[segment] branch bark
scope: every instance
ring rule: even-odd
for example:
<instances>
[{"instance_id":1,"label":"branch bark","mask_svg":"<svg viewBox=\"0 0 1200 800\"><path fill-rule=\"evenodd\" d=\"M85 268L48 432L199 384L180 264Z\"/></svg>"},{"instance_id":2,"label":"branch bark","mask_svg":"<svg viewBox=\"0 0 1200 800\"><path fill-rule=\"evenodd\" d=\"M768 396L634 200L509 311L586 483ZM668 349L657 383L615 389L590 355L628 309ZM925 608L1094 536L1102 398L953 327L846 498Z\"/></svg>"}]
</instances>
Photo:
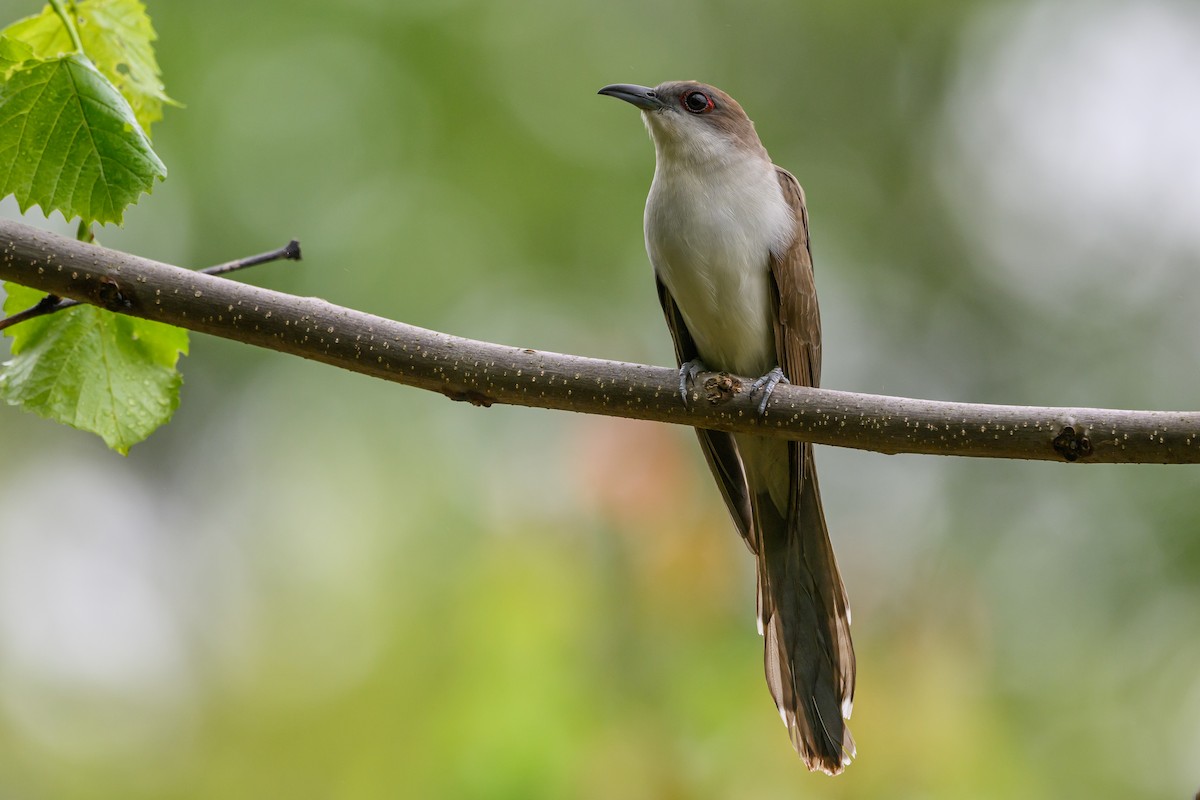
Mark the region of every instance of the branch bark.
<instances>
[{"instance_id":1,"label":"branch bark","mask_svg":"<svg viewBox=\"0 0 1200 800\"><path fill-rule=\"evenodd\" d=\"M0 220L0 278L112 310L302 357L484 406L500 403L642 419L721 430L783 437L886 453L913 453L1094 463L1200 463L1200 412L1136 411L971 404L911 399L780 385L773 394L765 417L759 416L746 379L721 373L702 373L687 407L679 398L677 369L588 358L481 342L415 327L308 297L300 297L254 287L48 233L17 222Z\"/></svg>"}]
</instances>

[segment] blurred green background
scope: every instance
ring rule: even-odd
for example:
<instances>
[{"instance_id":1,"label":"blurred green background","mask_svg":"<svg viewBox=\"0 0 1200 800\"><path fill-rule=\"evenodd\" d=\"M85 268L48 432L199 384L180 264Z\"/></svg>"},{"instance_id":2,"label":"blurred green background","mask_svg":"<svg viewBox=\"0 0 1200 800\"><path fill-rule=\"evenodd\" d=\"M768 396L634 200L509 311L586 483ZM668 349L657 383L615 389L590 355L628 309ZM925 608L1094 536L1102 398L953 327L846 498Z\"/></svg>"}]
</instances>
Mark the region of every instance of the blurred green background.
<instances>
[{"instance_id":1,"label":"blurred green background","mask_svg":"<svg viewBox=\"0 0 1200 800\"><path fill-rule=\"evenodd\" d=\"M1190 797L1200 786L1200 475L1194 467L1106 467L884 455L820 448L826 511L853 604L860 679L853 722L861 756L839 779L807 774L788 743L763 681L751 566L687 429L542 411L472 406L246 346L194 336L181 409L168 427L121 459L92 437L0 408L6 468L0 505L0 798L786 798ZM774 157L807 187L825 331L826 387L960 401L1171 409L1195 408L1200 369L1200 10L1194 2L733 2L392 0L151 3L168 92L183 102L153 132L171 175L101 241L178 265L204 266L301 239L303 263L260 267L238 278L471 338L662 365L673 357L641 242L641 214L654 154L634 109L594 93L606 83L701 78L740 98ZM37 1L2 0L0 23L39 11Z\"/></svg>"}]
</instances>

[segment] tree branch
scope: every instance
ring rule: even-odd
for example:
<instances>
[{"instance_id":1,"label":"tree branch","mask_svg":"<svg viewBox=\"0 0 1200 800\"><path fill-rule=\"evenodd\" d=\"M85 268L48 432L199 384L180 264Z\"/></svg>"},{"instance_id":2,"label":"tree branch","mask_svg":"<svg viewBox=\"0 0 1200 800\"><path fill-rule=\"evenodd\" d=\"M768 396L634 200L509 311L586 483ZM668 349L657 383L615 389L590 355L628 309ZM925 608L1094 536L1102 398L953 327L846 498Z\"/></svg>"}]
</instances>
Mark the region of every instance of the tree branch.
<instances>
[{"instance_id":1,"label":"tree branch","mask_svg":"<svg viewBox=\"0 0 1200 800\"><path fill-rule=\"evenodd\" d=\"M210 275L221 275L278 260L300 260L301 254L298 240L291 240L287 245L267 252L204 268L197 271ZM78 305L80 301L60 298L50 293L33 306L20 312L0 320L0 331L31 319L59 312ZM77 240L88 242L94 241L94 236L77 236ZM84 227L81 223L81 234Z\"/></svg>"},{"instance_id":2,"label":"tree branch","mask_svg":"<svg viewBox=\"0 0 1200 800\"><path fill-rule=\"evenodd\" d=\"M44 232L20 223L0 220L0 278L112 310L299 356L368 375L433 391L481 406L500 403L642 419L737 432L749 432L887 453L914 453L1097 463L1200 463L1200 413L985 405L919 400L780 385L772 395L765 419L759 416L745 380L722 373L702 373L688 408L678 398L678 370L543 352L476 341L418 328L311 298L283 294L179 268Z\"/></svg>"}]
</instances>

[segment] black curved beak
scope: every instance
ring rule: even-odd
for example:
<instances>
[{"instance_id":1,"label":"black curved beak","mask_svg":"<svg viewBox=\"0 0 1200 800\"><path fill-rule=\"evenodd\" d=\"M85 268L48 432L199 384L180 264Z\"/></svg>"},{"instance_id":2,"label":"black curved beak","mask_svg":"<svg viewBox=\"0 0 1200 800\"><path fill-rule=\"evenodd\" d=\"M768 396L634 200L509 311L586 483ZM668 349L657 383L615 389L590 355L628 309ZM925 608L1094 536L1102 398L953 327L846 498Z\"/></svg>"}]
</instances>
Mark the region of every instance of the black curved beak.
<instances>
[{"instance_id":1,"label":"black curved beak","mask_svg":"<svg viewBox=\"0 0 1200 800\"><path fill-rule=\"evenodd\" d=\"M664 105L657 95L654 89L644 86L629 84L614 84L606 86L599 90L598 94L611 96L630 103L642 110L649 111L661 109Z\"/></svg>"}]
</instances>

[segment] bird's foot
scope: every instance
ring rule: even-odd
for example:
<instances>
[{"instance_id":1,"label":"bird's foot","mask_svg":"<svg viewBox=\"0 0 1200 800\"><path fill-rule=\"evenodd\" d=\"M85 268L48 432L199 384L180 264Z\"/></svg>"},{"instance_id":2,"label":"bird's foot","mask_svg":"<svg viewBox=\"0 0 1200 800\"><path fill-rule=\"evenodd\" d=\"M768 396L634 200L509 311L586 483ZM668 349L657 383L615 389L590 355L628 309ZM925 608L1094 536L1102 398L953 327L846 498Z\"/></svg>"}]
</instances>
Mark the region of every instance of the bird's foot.
<instances>
[{"instance_id":1,"label":"bird's foot","mask_svg":"<svg viewBox=\"0 0 1200 800\"><path fill-rule=\"evenodd\" d=\"M698 357L683 363L680 367L679 372L679 389L680 395L685 405L689 405L689 394L696 377L702 372L708 371L707 367Z\"/></svg>"},{"instance_id":2,"label":"bird's foot","mask_svg":"<svg viewBox=\"0 0 1200 800\"><path fill-rule=\"evenodd\" d=\"M751 384L750 391L751 395L760 390L763 392L761 401L758 410L760 415L765 414L768 401L775 388L780 384L790 384L781 367L777 366Z\"/></svg>"}]
</instances>

